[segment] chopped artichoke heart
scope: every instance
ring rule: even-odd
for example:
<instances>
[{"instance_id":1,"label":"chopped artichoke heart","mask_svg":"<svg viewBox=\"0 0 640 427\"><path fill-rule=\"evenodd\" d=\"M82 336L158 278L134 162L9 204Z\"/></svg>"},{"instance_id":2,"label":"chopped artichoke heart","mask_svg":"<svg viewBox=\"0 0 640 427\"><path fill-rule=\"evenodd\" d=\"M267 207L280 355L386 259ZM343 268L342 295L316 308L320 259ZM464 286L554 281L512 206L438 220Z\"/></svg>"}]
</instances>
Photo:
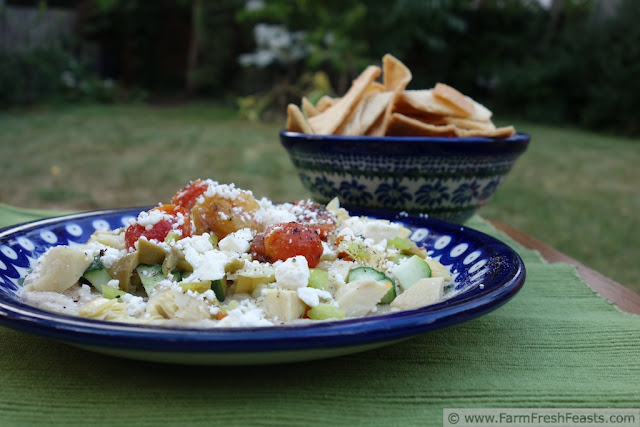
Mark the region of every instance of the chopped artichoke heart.
<instances>
[{"instance_id":1,"label":"chopped artichoke heart","mask_svg":"<svg viewBox=\"0 0 640 427\"><path fill-rule=\"evenodd\" d=\"M381 282L370 279L364 279L347 283L341 286L336 293L335 298L339 308L349 317L358 317L363 316L370 312L382 299L391 287L391 283L387 282Z\"/></svg>"},{"instance_id":2,"label":"chopped artichoke heart","mask_svg":"<svg viewBox=\"0 0 640 427\"><path fill-rule=\"evenodd\" d=\"M83 251L66 246L55 246L44 254L34 272L25 281L25 289L29 291L40 291L61 292L71 287L77 282L94 260L93 256L89 256Z\"/></svg>"}]
</instances>

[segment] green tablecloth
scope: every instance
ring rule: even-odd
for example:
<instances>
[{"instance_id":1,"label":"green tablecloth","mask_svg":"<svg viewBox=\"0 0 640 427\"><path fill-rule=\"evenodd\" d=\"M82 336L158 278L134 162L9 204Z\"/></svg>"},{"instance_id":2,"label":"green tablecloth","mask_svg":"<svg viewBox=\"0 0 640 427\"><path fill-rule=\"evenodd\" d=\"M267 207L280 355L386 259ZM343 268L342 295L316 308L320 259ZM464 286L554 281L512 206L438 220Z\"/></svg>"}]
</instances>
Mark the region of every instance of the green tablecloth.
<instances>
[{"instance_id":1,"label":"green tablecloth","mask_svg":"<svg viewBox=\"0 0 640 427\"><path fill-rule=\"evenodd\" d=\"M443 408L523 408L544 407L567 408L640 408L640 317L622 312L590 290L571 265L545 263L537 252L523 249L478 216L466 225L503 239L520 253L528 269L525 286L513 300L490 314L460 325L423 335L392 346L348 356L310 362L270 366L230 367L177 366L133 361L91 353L53 341L0 327L0 422L1 426L35 424L95 425L99 424L172 425L312 425L442 425ZM52 212L21 210L0 204L0 227L45 216Z\"/></svg>"}]
</instances>

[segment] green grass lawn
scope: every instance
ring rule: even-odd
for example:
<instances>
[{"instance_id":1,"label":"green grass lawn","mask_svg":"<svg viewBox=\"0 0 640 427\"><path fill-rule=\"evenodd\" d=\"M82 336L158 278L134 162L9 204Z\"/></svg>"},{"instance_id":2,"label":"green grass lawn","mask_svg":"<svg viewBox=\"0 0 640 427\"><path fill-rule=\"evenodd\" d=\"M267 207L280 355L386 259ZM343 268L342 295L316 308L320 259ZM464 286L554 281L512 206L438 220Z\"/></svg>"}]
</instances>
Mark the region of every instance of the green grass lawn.
<instances>
[{"instance_id":1,"label":"green grass lawn","mask_svg":"<svg viewBox=\"0 0 640 427\"><path fill-rule=\"evenodd\" d=\"M249 123L238 118L232 110L211 104L190 104L171 107L136 105L50 107L23 112L0 113L0 201L22 207L68 209L91 209L154 204L166 200L189 179L206 177L252 190L259 197L266 196L278 201L289 201L308 197L276 135L282 123ZM480 212L484 217L501 220L525 231L640 293L640 216L640 141L527 123L515 123L517 129L532 134L532 142L494 197Z\"/></svg>"}]
</instances>

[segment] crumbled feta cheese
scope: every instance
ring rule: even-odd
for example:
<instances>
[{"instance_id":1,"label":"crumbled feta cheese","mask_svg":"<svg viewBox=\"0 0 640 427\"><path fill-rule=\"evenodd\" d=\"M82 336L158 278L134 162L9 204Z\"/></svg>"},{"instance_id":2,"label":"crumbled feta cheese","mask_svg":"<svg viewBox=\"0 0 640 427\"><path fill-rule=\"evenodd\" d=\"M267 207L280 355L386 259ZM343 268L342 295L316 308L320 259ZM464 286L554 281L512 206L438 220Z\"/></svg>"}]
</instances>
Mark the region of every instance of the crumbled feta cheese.
<instances>
[{"instance_id":1,"label":"crumbled feta cheese","mask_svg":"<svg viewBox=\"0 0 640 427\"><path fill-rule=\"evenodd\" d=\"M311 307L315 307L320 303L320 299L330 300L334 298L332 296L329 292L322 290L309 287L301 287L297 289L298 297L306 304Z\"/></svg>"},{"instance_id":2,"label":"crumbled feta cheese","mask_svg":"<svg viewBox=\"0 0 640 427\"><path fill-rule=\"evenodd\" d=\"M276 281L282 288L289 289L298 289L296 288L307 286L310 275L307 260L302 256L297 256L288 259L276 267L275 278L276 276Z\"/></svg>"},{"instance_id":3,"label":"crumbled feta cheese","mask_svg":"<svg viewBox=\"0 0 640 427\"><path fill-rule=\"evenodd\" d=\"M200 253L205 253L205 252L214 250L213 245L211 242L209 234L206 233L201 235L197 235L185 238L178 241L175 246L184 252L188 250L193 251Z\"/></svg>"},{"instance_id":4,"label":"crumbled feta cheese","mask_svg":"<svg viewBox=\"0 0 640 427\"><path fill-rule=\"evenodd\" d=\"M127 251L125 250L119 250L109 246L102 244L98 242L92 242L85 245L91 257L101 256L99 257L105 267L108 268L112 266L117 260L126 255Z\"/></svg>"},{"instance_id":5,"label":"crumbled feta cheese","mask_svg":"<svg viewBox=\"0 0 640 427\"><path fill-rule=\"evenodd\" d=\"M108 286L115 289L119 289L119 280L115 279L113 279L106 283L106 286Z\"/></svg>"},{"instance_id":6,"label":"crumbled feta cheese","mask_svg":"<svg viewBox=\"0 0 640 427\"><path fill-rule=\"evenodd\" d=\"M245 261L244 265L233 273L228 273L226 277L230 280L237 280L238 276L253 278L271 278L271 277L275 278L275 268L272 264L261 263L255 260L251 261Z\"/></svg>"},{"instance_id":7,"label":"crumbled feta cheese","mask_svg":"<svg viewBox=\"0 0 640 427\"><path fill-rule=\"evenodd\" d=\"M253 195L252 191L236 188L234 184L220 184L214 181L208 180L207 183L209 184L207 189L204 193L204 197L212 197L216 196L224 199L231 200L236 200L238 196L243 195L241 194Z\"/></svg>"},{"instance_id":8,"label":"crumbled feta cheese","mask_svg":"<svg viewBox=\"0 0 640 427\"><path fill-rule=\"evenodd\" d=\"M333 249L333 247L326 242L322 240L323 252L321 258L322 261L329 260L327 261L335 260L337 257L337 251Z\"/></svg>"},{"instance_id":9,"label":"crumbled feta cheese","mask_svg":"<svg viewBox=\"0 0 640 427\"><path fill-rule=\"evenodd\" d=\"M114 265L118 260L124 256L128 252L125 250L118 250L114 248L106 247L103 253L102 251L101 260L105 267L108 268Z\"/></svg>"},{"instance_id":10,"label":"crumbled feta cheese","mask_svg":"<svg viewBox=\"0 0 640 427\"><path fill-rule=\"evenodd\" d=\"M182 230L178 228L185 224L186 218L182 213L178 212L175 217L174 221L176 222L172 224L172 228L177 232L181 232Z\"/></svg>"},{"instance_id":11,"label":"crumbled feta cheese","mask_svg":"<svg viewBox=\"0 0 640 427\"><path fill-rule=\"evenodd\" d=\"M253 238L253 231L249 228L245 228L228 235L224 238L218 243L219 248L224 251L240 253L245 253L249 252L251 246L251 242Z\"/></svg>"},{"instance_id":12,"label":"crumbled feta cheese","mask_svg":"<svg viewBox=\"0 0 640 427\"><path fill-rule=\"evenodd\" d=\"M267 210L271 209L275 207L274 203L269 199L265 197L262 198L257 200L257 202L259 205L261 210Z\"/></svg>"},{"instance_id":13,"label":"crumbled feta cheese","mask_svg":"<svg viewBox=\"0 0 640 427\"><path fill-rule=\"evenodd\" d=\"M268 326L274 325L271 322L264 318L264 312L247 300L243 300L238 307L228 311L228 315L219 321L216 326L219 327L245 327Z\"/></svg>"},{"instance_id":14,"label":"crumbled feta cheese","mask_svg":"<svg viewBox=\"0 0 640 427\"><path fill-rule=\"evenodd\" d=\"M280 223L286 223L296 221L296 216L292 213L286 210L275 207L270 207L272 208L264 209L265 208L260 209L258 213L260 221L264 226L266 228L272 225Z\"/></svg>"},{"instance_id":15,"label":"crumbled feta cheese","mask_svg":"<svg viewBox=\"0 0 640 427\"><path fill-rule=\"evenodd\" d=\"M126 293L120 297L123 302L127 305L127 311L130 316L138 317L142 315L145 311L146 307L146 303L143 298L138 296L134 296L128 293Z\"/></svg>"},{"instance_id":16,"label":"crumbled feta cheese","mask_svg":"<svg viewBox=\"0 0 640 427\"><path fill-rule=\"evenodd\" d=\"M200 294L200 297L205 300L211 302L216 301L217 299L213 290L210 289Z\"/></svg>"},{"instance_id":17,"label":"crumbled feta cheese","mask_svg":"<svg viewBox=\"0 0 640 427\"><path fill-rule=\"evenodd\" d=\"M194 267L194 272L185 279L189 282L192 282L208 280L218 280L223 278L225 274L225 267L229 259L225 253L221 252L207 252L207 253L188 256L185 255L185 260Z\"/></svg>"},{"instance_id":18,"label":"crumbled feta cheese","mask_svg":"<svg viewBox=\"0 0 640 427\"><path fill-rule=\"evenodd\" d=\"M145 227L146 230L151 230L153 227L155 225L161 221L167 219L172 221L173 217L160 210L155 210L151 209L153 210L140 212L137 218L132 221L132 223L135 223Z\"/></svg>"},{"instance_id":19,"label":"crumbled feta cheese","mask_svg":"<svg viewBox=\"0 0 640 427\"><path fill-rule=\"evenodd\" d=\"M207 280L215 280L222 279L225 274L225 267L233 258L237 258L237 254L214 250L208 234L199 235L179 240L175 245L184 252L185 259L193 268L193 272L185 280L192 282Z\"/></svg>"},{"instance_id":20,"label":"crumbled feta cheese","mask_svg":"<svg viewBox=\"0 0 640 427\"><path fill-rule=\"evenodd\" d=\"M337 260L330 265L328 269L329 282L335 284L339 286L345 284L350 270L354 266L354 262L342 260Z\"/></svg>"},{"instance_id":21,"label":"crumbled feta cheese","mask_svg":"<svg viewBox=\"0 0 640 427\"><path fill-rule=\"evenodd\" d=\"M372 239L375 243L379 243L384 240L389 240L397 236L401 227L399 224L381 220L373 220L356 217L352 217L345 222L346 226L353 234Z\"/></svg>"}]
</instances>

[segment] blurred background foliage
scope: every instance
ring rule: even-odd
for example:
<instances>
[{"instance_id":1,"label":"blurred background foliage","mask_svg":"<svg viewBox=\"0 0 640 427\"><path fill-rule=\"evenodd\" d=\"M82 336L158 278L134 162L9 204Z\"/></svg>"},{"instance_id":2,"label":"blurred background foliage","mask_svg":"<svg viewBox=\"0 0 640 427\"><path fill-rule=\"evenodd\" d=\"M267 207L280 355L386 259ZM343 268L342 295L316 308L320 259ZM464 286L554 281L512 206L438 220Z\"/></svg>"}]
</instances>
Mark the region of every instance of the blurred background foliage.
<instances>
[{"instance_id":1,"label":"blurred background foliage","mask_svg":"<svg viewBox=\"0 0 640 427\"><path fill-rule=\"evenodd\" d=\"M640 2L633 0L469 0L367 0L215 0L98 0L73 1L0 0L0 36L21 30L22 41L0 43L0 104L6 107L30 105L43 102L68 101L114 102L147 100L157 102L207 98L235 105L242 116L254 120L269 120L282 113L287 102L299 102L303 94L315 100L321 94L342 94L365 65L379 62L384 53L391 53L407 64L414 74L410 88L431 88L438 80L450 84L504 115L553 124L565 124L628 135L640 135L640 125L635 118L640 112L640 52ZM64 10L73 16L70 32L53 32L32 43L40 21L51 21L52 12ZM31 23L11 26L11 15L23 9L33 10Z\"/></svg>"}]
</instances>

